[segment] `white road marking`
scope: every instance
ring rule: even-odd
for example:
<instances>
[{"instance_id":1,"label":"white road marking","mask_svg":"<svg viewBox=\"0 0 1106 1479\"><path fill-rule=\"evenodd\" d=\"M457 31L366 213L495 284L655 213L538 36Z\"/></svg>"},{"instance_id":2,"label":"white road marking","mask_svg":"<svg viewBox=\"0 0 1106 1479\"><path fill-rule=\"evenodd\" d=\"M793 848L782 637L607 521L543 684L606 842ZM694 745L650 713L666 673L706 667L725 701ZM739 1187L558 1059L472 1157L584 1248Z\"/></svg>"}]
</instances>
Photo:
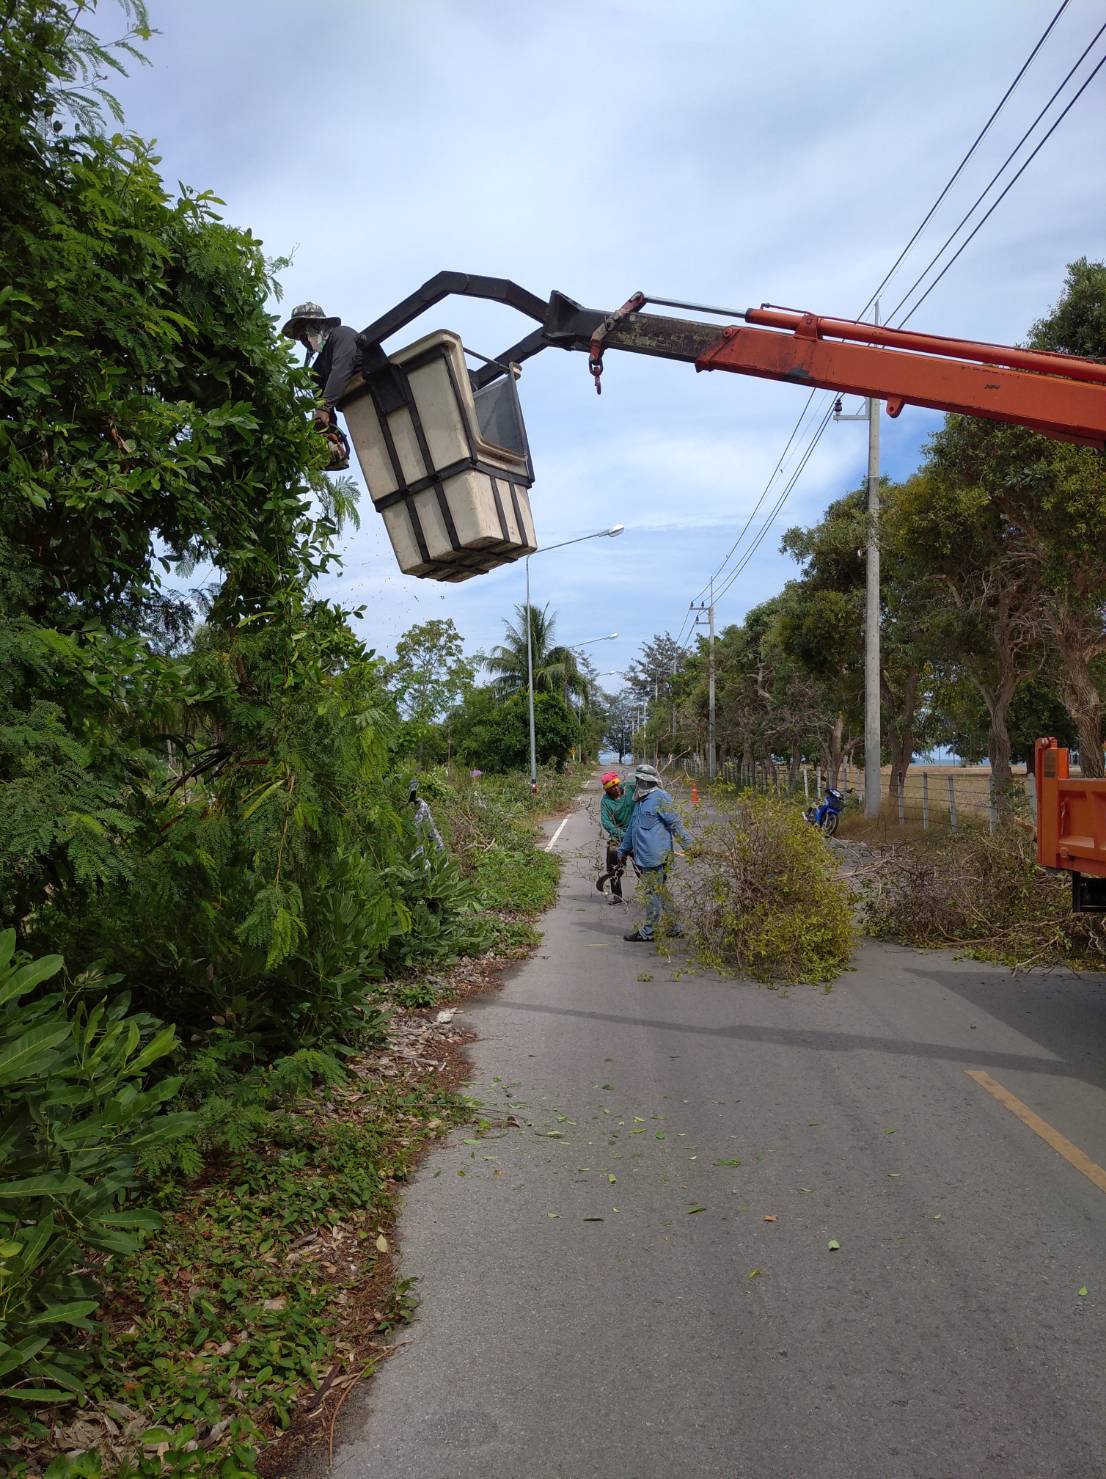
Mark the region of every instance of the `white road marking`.
<instances>
[{"instance_id":1,"label":"white road marking","mask_svg":"<svg viewBox=\"0 0 1106 1479\"><path fill-rule=\"evenodd\" d=\"M544 849L548 853L557 841L561 833L566 825L569 818L566 816L562 821L552 836Z\"/></svg>"}]
</instances>

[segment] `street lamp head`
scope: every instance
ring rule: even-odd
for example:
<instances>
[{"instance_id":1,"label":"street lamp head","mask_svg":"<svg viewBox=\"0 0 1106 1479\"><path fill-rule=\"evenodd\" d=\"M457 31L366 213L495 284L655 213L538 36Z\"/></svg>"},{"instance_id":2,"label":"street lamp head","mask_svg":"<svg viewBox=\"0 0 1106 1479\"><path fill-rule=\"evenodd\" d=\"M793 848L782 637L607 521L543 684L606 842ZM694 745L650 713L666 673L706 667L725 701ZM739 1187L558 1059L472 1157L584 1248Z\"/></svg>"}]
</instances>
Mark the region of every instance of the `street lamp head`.
<instances>
[{"instance_id":1,"label":"street lamp head","mask_svg":"<svg viewBox=\"0 0 1106 1479\"><path fill-rule=\"evenodd\" d=\"M614 537L624 532L625 526L622 524L615 524L605 531L608 537Z\"/></svg>"}]
</instances>

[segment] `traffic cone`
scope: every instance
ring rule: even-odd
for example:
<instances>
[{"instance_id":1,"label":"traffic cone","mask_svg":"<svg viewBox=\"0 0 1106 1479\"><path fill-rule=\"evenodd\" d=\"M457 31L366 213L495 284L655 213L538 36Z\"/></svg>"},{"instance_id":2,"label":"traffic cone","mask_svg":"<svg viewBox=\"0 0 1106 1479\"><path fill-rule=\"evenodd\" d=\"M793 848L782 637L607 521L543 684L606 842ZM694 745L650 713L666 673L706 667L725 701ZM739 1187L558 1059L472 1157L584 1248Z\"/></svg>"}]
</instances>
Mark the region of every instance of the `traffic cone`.
<instances>
[{"instance_id":1,"label":"traffic cone","mask_svg":"<svg viewBox=\"0 0 1106 1479\"><path fill-rule=\"evenodd\" d=\"M691 802L694 806L699 804L699 794L697 784L695 780L692 780L691 785Z\"/></svg>"}]
</instances>

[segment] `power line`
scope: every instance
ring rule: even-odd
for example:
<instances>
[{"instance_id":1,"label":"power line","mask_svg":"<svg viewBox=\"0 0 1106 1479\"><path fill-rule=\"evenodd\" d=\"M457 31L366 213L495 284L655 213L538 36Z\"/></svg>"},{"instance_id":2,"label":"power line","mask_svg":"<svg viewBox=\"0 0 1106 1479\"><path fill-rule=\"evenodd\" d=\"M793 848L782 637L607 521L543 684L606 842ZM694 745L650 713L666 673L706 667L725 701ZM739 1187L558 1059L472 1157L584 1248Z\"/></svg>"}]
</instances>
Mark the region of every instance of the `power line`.
<instances>
[{"instance_id":1,"label":"power line","mask_svg":"<svg viewBox=\"0 0 1106 1479\"><path fill-rule=\"evenodd\" d=\"M707 591L712 581L718 579L727 564L741 544L752 521L767 495L773 481L779 472L811 404L816 391L812 390L808 395L807 399L781 454L760 495L738 537L721 563L701 590L694 596L693 601L700 600Z\"/></svg>"},{"instance_id":2,"label":"power line","mask_svg":"<svg viewBox=\"0 0 1106 1479\"><path fill-rule=\"evenodd\" d=\"M866 312L892 277L938 209L1019 84L1067 7L1071 0L1063 0L965 154L893 264L858 314L858 319ZM811 390L776 464L737 538L713 574L693 598L693 602L703 598L713 581L718 580L743 542L754 518L761 507L799 432L815 393ZM822 427L816 434L816 440L820 439Z\"/></svg>"},{"instance_id":3,"label":"power line","mask_svg":"<svg viewBox=\"0 0 1106 1479\"><path fill-rule=\"evenodd\" d=\"M1093 69L1007 184L924 293L914 304L900 322L900 327L909 320L941 280L998 206L1106 63L1106 51ZM896 314L920 283L999 177L1032 129L1056 97L1056 92L1026 133L953 232L889 316ZM1064 85L1106 28L1105 22L1064 80Z\"/></svg>"},{"instance_id":4,"label":"power line","mask_svg":"<svg viewBox=\"0 0 1106 1479\"><path fill-rule=\"evenodd\" d=\"M919 225L893 264L860 311L859 317L866 313L886 286L946 197L965 167L988 132L1069 4L1070 0L1063 1L980 131Z\"/></svg>"},{"instance_id":5,"label":"power line","mask_svg":"<svg viewBox=\"0 0 1106 1479\"><path fill-rule=\"evenodd\" d=\"M727 577L723 585L715 594L716 602L726 595L749 563L811 458L832 417L832 405L824 414L811 439L802 458L758 532L753 542Z\"/></svg>"},{"instance_id":6,"label":"power line","mask_svg":"<svg viewBox=\"0 0 1106 1479\"><path fill-rule=\"evenodd\" d=\"M902 321L903 324L913 315L941 280L1008 193L1106 63L1105 52L1090 73L989 208L957 250ZM759 531L753 543L745 552L737 565L715 595L716 603L728 592L749 562L808 462L829 422L832 412L827 410L815 432L801 461ZM1027 132L1031 132L1066 83L1106 28L1105 22ZM1024 136L973 206L974 210L1024 141ZM895 313L912 291L913 286L896 307ZM925 271L927 272L942 252L938 252ZM926 275L924 271L918 282Z\"/></svg>"}]
</instances>

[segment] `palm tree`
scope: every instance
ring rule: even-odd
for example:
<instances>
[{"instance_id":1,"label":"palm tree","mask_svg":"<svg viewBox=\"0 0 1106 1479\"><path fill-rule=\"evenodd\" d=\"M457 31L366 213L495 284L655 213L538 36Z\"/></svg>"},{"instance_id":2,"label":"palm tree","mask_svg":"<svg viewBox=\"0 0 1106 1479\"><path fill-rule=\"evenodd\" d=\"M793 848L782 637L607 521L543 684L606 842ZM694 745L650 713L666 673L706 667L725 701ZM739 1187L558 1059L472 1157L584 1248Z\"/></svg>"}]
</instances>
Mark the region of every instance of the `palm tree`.
<instances>
[{"instance_id":1,"label":"palm tree","mask_svg":"<svg viewBox=\"0 0 1106 1479\"><path fill-rule=\"evenodd\" d=\"M569 704L573 695L587 696L589 684L572 650L554 643L556 616L544 608L529 607L534 690L558 693ZM521 604L515 607L515 622L505 621L505 641L493 649L485 665L495 676L494 686L504 697L527 688L527 607Z\"/></svg>"}]
</instances>

